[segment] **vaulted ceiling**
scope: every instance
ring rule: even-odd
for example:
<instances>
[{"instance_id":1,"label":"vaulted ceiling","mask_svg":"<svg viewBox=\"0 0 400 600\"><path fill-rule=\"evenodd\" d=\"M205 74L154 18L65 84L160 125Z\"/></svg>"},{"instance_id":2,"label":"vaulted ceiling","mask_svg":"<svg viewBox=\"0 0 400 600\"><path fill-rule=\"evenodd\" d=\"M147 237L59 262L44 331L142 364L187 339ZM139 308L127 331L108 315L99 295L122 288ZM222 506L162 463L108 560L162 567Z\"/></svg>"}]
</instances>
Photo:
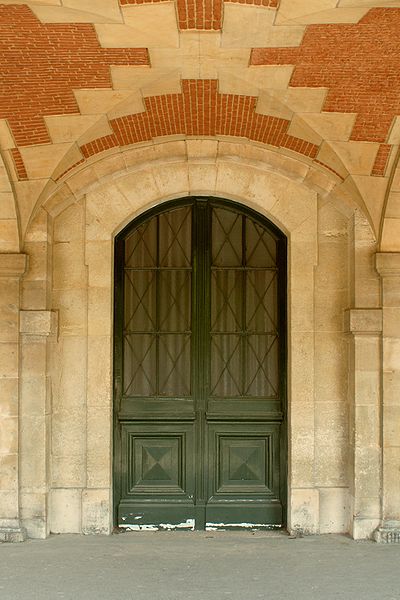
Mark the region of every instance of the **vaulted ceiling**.
<instances>
[{"instance_id":1,"label":"vaulted ceiling","mask_svg":"<svg viewBox=\"0 0 400 600\"><path fill-rule=\"evenodd\" d=\"M4 164L0 185L0 248L15 252L37 201L92 162L136 144L157 144L160 140L202 136L215 139L237 138L304 161L344 184L350 183L361 197L384 250L400 250L400 172L397 168L400 142L400 1L358 0L134 0L32 0L25 2L3 0L0 4L0 149Z\"/></svg>"}]
</instances>

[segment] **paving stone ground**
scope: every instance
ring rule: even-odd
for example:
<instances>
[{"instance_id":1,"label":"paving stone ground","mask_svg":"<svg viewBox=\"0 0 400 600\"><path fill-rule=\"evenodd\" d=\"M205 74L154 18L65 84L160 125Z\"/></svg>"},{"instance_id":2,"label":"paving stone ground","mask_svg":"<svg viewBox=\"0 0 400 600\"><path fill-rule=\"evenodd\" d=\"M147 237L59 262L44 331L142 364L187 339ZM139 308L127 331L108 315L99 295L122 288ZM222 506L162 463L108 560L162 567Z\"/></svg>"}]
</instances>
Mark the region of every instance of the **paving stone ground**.
<instances>
[{"instance_id":1,"label":"paving stone ground","mask_svg":"<svg viewBox=\"0 0 400 600\"><path fill-rule=\"evenodd\" d=\"M0 544L0 600L55 600L59 599L90 600L254 600L258 599L333 600L400 600L400 545L379 545L373 542L355 542L345 536L331 535L290 539L287 535L257 532L133 532L111 536L81 536L67 535L51 536L47 541L32 540L19 544Z\"/></svg>"}]
</instances>

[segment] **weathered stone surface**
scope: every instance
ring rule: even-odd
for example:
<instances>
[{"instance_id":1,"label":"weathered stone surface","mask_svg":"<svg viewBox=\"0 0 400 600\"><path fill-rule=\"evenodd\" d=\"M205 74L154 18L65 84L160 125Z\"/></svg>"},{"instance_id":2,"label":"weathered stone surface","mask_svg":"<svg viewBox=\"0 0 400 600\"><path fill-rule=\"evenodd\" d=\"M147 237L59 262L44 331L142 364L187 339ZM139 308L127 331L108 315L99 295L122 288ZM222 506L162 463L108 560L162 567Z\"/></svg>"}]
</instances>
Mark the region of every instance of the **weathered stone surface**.
<instances>
[{"instance_id":1,"label":"weathered stone surface","mask_svg":"<svg viewBox=\"0 0 400 600\"><path fill-rule=\"evenodd\" d=\"M2 542L17 543L25 541L26 537L26 530L23 528L4 528L0 527L0 543Z\"/></svg>"},{"instance_id":2,"label":"weathered stone surface","mask_svg":"<svg viewBox=\"0 0 400 600\"><path fill-rule=\"evenodd\" d=\"M396 544L400 543L400 525L398 522L394 523L387 522L382 526L376 529L374 536L375 541L379 543L388 544Z\"/></svg>"}]
</instances>

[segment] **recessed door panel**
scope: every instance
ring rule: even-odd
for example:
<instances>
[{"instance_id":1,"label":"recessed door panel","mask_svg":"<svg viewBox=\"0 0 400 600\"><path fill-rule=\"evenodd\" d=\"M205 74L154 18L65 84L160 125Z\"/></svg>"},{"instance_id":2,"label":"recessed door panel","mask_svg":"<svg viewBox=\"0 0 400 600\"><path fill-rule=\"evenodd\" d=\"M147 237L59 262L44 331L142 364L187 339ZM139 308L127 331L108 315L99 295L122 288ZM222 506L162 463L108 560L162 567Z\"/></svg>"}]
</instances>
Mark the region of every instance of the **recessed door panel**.
<instances>
[{"instance_id":1,"label":"recessed door panel","mask_svg":"<svg viewBox=\"0 0 400 600\"><path fill-rule=\"evenodd\" d=\"M286 455L285 438L285 294L286 240L276 228L250 211L232 203L206 198L190 198L165 205L163 212L146 214L120 234L116 242L115 351L115 441L114 476L116 519L119 525L135 529L145 527L217 527L244 526L275 527L284 524Z\"/></svg>"},{"instance_id":2,"label":"recessed door panel","mask_svg":"<svg viewBox=\"0 0 400 600\"><path fill-rule=\"evenodd\" d=\"M157 422L150 423L122 422L121 427L121 442L123 473L123 487L118 510L118 520L120 525L131 525L140 526L147 524L171 523L177 525L193 517L194 501L194 422Z\"/></svg>"}]
</instances>

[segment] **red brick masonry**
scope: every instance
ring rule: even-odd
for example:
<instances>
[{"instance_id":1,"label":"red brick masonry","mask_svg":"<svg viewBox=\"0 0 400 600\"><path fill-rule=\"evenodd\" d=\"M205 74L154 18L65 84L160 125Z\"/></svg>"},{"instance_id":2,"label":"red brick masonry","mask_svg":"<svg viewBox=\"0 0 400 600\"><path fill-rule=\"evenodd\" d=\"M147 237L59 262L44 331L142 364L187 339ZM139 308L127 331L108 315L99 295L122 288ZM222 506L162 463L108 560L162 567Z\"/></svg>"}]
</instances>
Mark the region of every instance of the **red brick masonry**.
<instances>
[{"instance_id":1,"label":"red brick masonry","mask_svg":"<svg viewBox=\"0 0 400 600\"><path fill-rule=\"evenodd\" d=\"M85 88L112 88L109 65L149 65L148 49L105 49L100 47L93 24L42 24L26 5L0 5L0 118L7 118L17 146L47 143L51 141L43 119L43 115L80 114L73 90Z\"/></svg>"},{"instance_id":2,"label":"red brick masonry","mask_svg":"<svg viewBox=\"0 0 400 600\"><path fill-rule=\"evenodd\" d=\"M318 146L287 134L290 121L275 117L262 115L255 112L257 97L218 93L218 80L182 80L182 94L172 94L149 97L145 99L146 111L109 121L114 133L84 145L80 148L86 158L110 148L150 140L155 137L182 134L190 136L210 136L221 135L242 137L279 147L283 147L313 158L317 155Z\"/></svg>"},{"instance_id":3,"label":"red brick masonry","mask_svg":"<svg viewBox=\"0 0 400 600\"><path fill-rule=\"evenodd\" d=\"M380 142L385 142L395 115L400 114L400 8L373 8L356 24L308 25L300 47L288 48L262 48L252 49L251 65L265 65L288 64L295 66L290 83L294 87L327 87L329 90L322 110L357 114L351 137L352 140Z\"/></svg>"}]
</instances>

